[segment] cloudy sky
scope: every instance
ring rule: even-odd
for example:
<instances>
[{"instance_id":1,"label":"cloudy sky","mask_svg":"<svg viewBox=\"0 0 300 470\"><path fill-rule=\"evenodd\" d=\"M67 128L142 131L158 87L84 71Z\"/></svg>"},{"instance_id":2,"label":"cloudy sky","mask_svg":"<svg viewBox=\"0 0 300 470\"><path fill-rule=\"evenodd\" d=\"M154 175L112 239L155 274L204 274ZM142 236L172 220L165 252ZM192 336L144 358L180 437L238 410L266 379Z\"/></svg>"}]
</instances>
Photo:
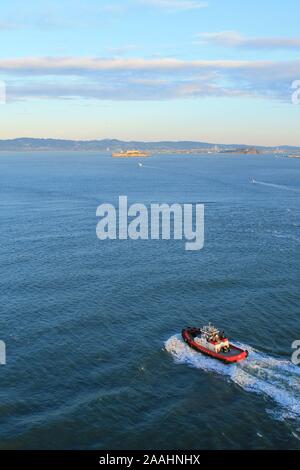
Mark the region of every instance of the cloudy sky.
<instances>
[{"instance_id":1,"label":"cloudy sky","mask_svg":"<svg viewBox=\"0 0 300 470\"><path fill-rule=\"evenodd\" d=\"M6 104L0 104L0 138L27 137L49 137L83 139L110 138L153 140L198 140L214 142L278 145L283 144L300 145L300 105L292 104L292 83L300 78L300 5L298 0L275 1L271 0L113 0L2 0L0 20L1 49L0 60L0 96L6 86Z\"/></svg>"}]
</instances>

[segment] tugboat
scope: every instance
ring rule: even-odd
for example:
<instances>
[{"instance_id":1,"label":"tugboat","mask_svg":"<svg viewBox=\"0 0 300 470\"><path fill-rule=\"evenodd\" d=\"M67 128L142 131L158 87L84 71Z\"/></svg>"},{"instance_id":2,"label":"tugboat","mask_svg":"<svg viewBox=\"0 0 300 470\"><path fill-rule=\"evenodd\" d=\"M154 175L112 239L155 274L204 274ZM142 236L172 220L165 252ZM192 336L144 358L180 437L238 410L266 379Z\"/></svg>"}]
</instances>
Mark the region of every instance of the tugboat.
<instances>
[{"instance_id":1,"label":"tugboat","mask_svg":"<svg viewBox=\"0 0 300 470\"><path fill-rule=\"evenodd\" d=\"M182 330L182 338L190 347L196 351L212 357L229 364L241 361L247 358L249 354L247 350L244 350L230 343L223 330L220 334L220 331L210 323L208 325L201 328L189 327Z\"/></svg>"}]
</instances>

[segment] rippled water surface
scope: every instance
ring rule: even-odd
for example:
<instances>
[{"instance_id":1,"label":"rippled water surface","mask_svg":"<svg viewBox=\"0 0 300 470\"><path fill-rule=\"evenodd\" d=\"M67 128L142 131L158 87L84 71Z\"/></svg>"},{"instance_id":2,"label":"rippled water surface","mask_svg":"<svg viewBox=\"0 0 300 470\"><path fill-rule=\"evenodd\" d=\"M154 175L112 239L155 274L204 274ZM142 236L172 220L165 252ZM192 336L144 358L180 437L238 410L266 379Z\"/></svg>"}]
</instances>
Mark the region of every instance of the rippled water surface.
<instances>
[{"instance_id":1,"label":"rippled water surface","mask_svg":"<svg viewBox=\"0 0 300 470\"><path fill-rule=\"evenodd\" d=\"M0 448L97 448L101 449L178 448L300 448L300 367L291 363L291 343L300 337L299 305L300 183L300 161L272 156L154 156L139 166L136 160L120 160L96 153L37 153L31 154L1 153L0 158L0 252L1 270L0 339L7 343L7 364L0 367ZM96 236L96 207L103 202L117 203L118 195L128 195L129 203L174 202L203 202L205 206L205 248L197 252L185 252L184 241L99 241ZM192 351L180 340L181 327L191 324L200 325L210 320L224 329L234 341L247 347L250 352L248 360L239 364L227 366Z\"/></svg>"}]
</instances>

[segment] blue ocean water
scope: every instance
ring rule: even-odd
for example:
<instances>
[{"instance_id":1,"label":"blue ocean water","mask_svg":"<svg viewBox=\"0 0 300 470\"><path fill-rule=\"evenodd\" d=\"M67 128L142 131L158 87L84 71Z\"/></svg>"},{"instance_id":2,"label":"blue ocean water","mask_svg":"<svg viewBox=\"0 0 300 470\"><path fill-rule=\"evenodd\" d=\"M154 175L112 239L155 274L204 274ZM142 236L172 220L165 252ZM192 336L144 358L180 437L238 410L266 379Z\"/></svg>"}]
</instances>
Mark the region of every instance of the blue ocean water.
<instances>
[{"instance_id":1,"label":"blue ocean water","mask_svg":"<svg viewBox=\"0 0 300 470\"><path fill-rule=\"evenodd\" d=\"M153 156L140 167L135 159L120 160L96 153L45 153L1 153L0 158L0 210L1 218L0 249L1 271L0 338L7 346L7 364L0 367L0 449L181 449L300 448L300 367L291 363L291 343L300 337L299 309L300 161L268 155L250 156L209 155L189 156L167 155ZM104 202L117 204L118 195L127 195L130 202L205 203L205 245L202 251L186 252L183 241L99 241L96 236L96 207ZM226 331L233 340L246 346L251 354L246 362L228 367L190 350L180 340L181 327L193 324L200 326L210 320Z\"/></svg>"}]
</instances>

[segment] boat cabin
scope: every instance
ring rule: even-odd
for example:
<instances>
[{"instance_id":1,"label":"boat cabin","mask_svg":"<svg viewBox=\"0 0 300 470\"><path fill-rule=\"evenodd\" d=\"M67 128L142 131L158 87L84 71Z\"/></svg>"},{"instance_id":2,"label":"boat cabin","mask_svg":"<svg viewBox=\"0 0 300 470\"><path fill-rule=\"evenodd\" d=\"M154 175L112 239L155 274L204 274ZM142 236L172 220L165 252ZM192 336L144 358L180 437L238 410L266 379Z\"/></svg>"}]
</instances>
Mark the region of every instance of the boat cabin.
<instances>
[{"instance_id":1,"label":"boat cabin","mask_svg":"<svg viewBox=\"0 0 300 470\"><path fill-rule=\"evenodd\" d=\"M201 330L200 336L195 337L195 342L216 353L223 352L228 352L230 348L228 339L225 335L224 331L220 334L219 330L209 323L209 326L204 326Z\"/></svg>"}]
</instances>

